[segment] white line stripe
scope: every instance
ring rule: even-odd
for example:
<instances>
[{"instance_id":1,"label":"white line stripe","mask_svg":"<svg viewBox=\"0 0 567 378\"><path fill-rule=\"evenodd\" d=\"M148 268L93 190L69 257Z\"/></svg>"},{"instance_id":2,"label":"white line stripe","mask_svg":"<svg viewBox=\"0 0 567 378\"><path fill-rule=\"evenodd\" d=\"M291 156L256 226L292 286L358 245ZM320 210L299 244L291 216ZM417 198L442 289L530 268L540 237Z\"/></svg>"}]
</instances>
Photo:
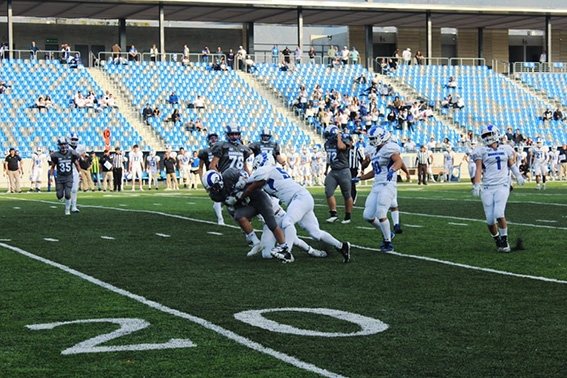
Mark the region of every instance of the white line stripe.
<instances>
[{"instance_id":1,"label":"white line stripe","mask_svg":"<svg viewBox=\"0 0 567 378\"><path fill-rule=\"evenodd\" d=\"M404 227L417 228L423 228L423 226L421 225L404 224L403 224Z\"/></svg>"},{"instance_id":2,"label":"white line stripe","mask_svg":"<svg viewBox=\"0 0 567 378\"><path fill-rule=\"evenodd\" d=\"M434 261L439 263L461 267L469 269L478 270L499 274L546 281L562 283L567 283L567 281L563 281L544 277L524 275L491 269L478 267L432 258L420 256L396 253L396 255L430 261ZM153 214L180 219L230 228L241 230L239 226L229 225L219 226L217 222L209 221L160 212L155 211L117 208L89 205L81 205L85 207L130 212L136 212ZM351 246L361 249L380 252L379 249L355 245ZM11 199L18 199L24 201L56 203L52 201L14 198ZM450 217L462 220L481 222L486 222L484 220ZM418 214L399 212L403 214L420 215L434 217L439 217L439 216L424 214ZM559 227L545 226L540 225L539 227L556 229ZM534 225L516 224L519 225L532 227L536 227L539 225ZM313 239L310 237L301 237L304 239Z\"/></svg>"},{"instance_id":3,"label":"white line stripe","mask_svg":"<svg viewBox=\"0 0 567 378\"><path fill-rule=\"evenodd\" d=\"M542 220L536 219L536 222L551 223L557 223L557 221L555 220Z\"/></svg>"},{"instance_id":4,"label":"white line stripe","mask_svg":"<svg viewBox=\"0 0 567 378\"><path fill-rule=\"evenodd\" d=\"M361 226L357 226L355 227L359 229L370 230L377 230L376 228L372 227L365 227Z\"/></svg>"},{"instance_id":5,"label":"white line stripe","mask_svg":"<svg viewBox=\"0 0 567 378\"><path fill-rule=\"evenodd\" d=\"M399 199L412 199L425 200L448 201L471 202L477 202L481 203L481 200L467 198L463 199L454 198L436 197L413 197L398 196ZM545 205L556 206L567 207L567 204L559 203L551 203L532 201L507 201L508 204L528 204Z\"/></svg>"},{"instance_id":6,"label":"white line stripe","mask_svg":"<svg viewBox=\"0 0 567 378\"><path fill-rule=\"evenodd\" d=\"M157 302L149 300L144 297L134 294L128 291L102 281L61 264L52 261L23 250L0 242L0 246L11 250L33 259L44 263L76 276L103 288L134 300L154 309L191 321L230 339L251 349L269 355L299 368L319 374L323 376L330 377L342 378L343 376L302 361L294 357L264 346L260 344L206 320L172 308L163 305Z\"/></svg>"},{"instance_id":7,"label":"white line stripe","mask_svg":"<svg viewBox=\"0 0 567 378\"><path fill-rule=\"evenodd\" d=\"M448 222L449 225L464 226L469 226L469 224L465 223L458 223L452 222Z\"/></svg>"},{"instance_id":8,"label":"white line stripe","mask_svg":"<svg viewBox=\"0 0 567 378\"><path fill-rule=\"evenodd\" d=\"M115 239L114 237L106 236L101 236L101 239L110 240L115 240Z\"/></svg>"},{"instance_id":9,"label":"white line stripe","mask_svg":"<svg viewBox=\"0 0 567 378\"><path fill-rule=\"evenodd\" d=\"M60 241L58 239L50 238L44 238L45 241L56 242Z\"/></svg>"},{"instance_id":10,"label":"white line stripe","mask_svg":"<svg viewBox=\"0 0 567 378\"><path fill-rule=\"evenodd\" d=\"M160 233L156 233L156 235L161 237L168 238L171 236L166 234Z\"/></svg>"},{"instance_id":11,"label":"white line stripe","mask_svg":"<svg viewBox=\"0 0 567 378\"><path fill-rule=\"evenodd\" d=\"M224 233L216 232L209 231L208 233L207 231L208 234L222 236L223 234Z\"/></svg>"}]
</instances>

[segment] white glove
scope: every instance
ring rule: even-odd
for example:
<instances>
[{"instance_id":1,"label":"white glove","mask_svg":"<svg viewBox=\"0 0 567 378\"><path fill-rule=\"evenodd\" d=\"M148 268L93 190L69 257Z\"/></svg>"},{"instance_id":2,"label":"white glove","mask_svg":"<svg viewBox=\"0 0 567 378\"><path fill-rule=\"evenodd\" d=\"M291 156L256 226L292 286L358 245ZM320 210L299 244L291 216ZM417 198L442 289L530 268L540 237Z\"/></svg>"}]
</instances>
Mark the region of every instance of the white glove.
<instances>
[{"instance_id":1,"label":"white glove","mask_svg":"<svg viewBox=\"0 0 567 378\"><path fill-rule=\"evenodd\" d=\"M474 197L478 197L480 196L481 188L480 184L473 184L473 186L472 193Z\"/></svg>"},{"instance_id":2,"label":"white glove","mask_svg":"<svg viewBox=\"0 0 567 378\"><path fill-rule=\"evenodd\" d=\"M237 200L235 196L229 196L225 199L224 203L228 206L234 206L236 204Z\"/></svg>"},{"instance_id":3,"label":"white glove","mask_svg":"<svg viewBox=\"0 0 567 378\"><path fill-rule=\"evenodd\" d=\"M519 186L523 186L524 185L526 180L525 179L523 176L519 175L517 176L516 177L516 181Z\"/></svg>"}]
</instances>

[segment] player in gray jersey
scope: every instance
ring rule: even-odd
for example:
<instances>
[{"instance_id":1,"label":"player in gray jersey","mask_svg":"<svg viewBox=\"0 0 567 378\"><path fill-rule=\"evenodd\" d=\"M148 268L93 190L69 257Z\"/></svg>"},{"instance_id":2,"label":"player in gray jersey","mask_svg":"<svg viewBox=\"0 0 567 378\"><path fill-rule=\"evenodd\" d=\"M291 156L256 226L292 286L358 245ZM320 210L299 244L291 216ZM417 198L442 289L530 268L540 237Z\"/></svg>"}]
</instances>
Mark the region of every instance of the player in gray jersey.
<instances>
[{"instance_id":1,"label":"player in gray jersey","mask_svg":"<svg viewBox=\"0 0 567 378\"><path fill-rule=\"evenodd\" d=\"M332 223L338 220L336 208L336 201L334 193L338 185L340 186L345 205L345 217L342 224L350 223L353 205L353 201L351 195L351 174L349 164L349 145L345 144L342 139L344 137L350 137L350 134L342 134L337 126L333 125L329 125L325 131L326 142L325 143L325 149L327 153L327 163L325 169L325 192L330 212L330 216L327 220L328 223ZM328 172L330 166L330 172Z\"/></svg>"},{"instance_id":2,"label":"player in gray jersey","mask_svg":"<svg viewBox=\"0 0 567 378\"><path fill-rule=\"evenodd\" d=\"M217 133L212 132L207 135L207 140L209 147L200 150L198 154L199 162L199 177L202 182L204 172L209 169L211 169L210 166L213 159L212 146L217 143L219 138ZM224 225L224 221L222 213L222 202L214 202L213 207L217 216L217 224Z\"/></svg>"},{"instance_id":3,"label":"player in gray jersey","mask_svg":"<svg viewBox=\"0 0 567 378\"><path fill-rule=\"evenodd\" d=\"M274 216L274 210L269 196L264 191L258 191L249 197L242 201L237 198L236 194L242 192L246 185L246 181L248 174L242 170L234 168L229 168L221 174L213 170L209 170L203 175L202 184L209 194L210 198L214 201L224 203L236 222L237 222L245 234L247 241L253 245L250 255L260 252L263 247L253 230L250 220L255 216L261 215L265 223L274 235L279 245L273 249L284 255L287 250L284 234L280 227L278 226Z\"/></svg>"},{"instance_id":4,"label":"player in gray jersey","mask_svg":"<svg viewBox=\"0 0 567 378\"><path fill-rule=\"evenodd\" d=\"M279 163L283 166L285 166L285 161L281 155L280 148L277 142L272 141L272 137L271 130L267 127L262 129L260 136L261 137L261 141L250 144L249 147L255 157L261 153L265 153L269 154L273 156L275 161Z\"/></svg>"},{"instance_id":5,"label":"player in gray jersey","mask_svg":"<svg viewBox=\"0 0 567 378\"><path fill-rule=\"evenodd\" d=\"M58 145L59 151L54 152L51 156L51 174L53 177L55 169L57 169L56 186L56 193L57 197L61 202L65 197L65 215L70 215L71 197L74 178L73 177L73 165L78 170L80 170L77 158L77 155L71 152L66 138L60 138L57 143Z\"/></svg>"},{"instance_id":6,"label":"player in gray jersey","mask_svg":"<svg viewBox=\"0 0 567 378\"><path fill-rule=\"evenodd\" d=\"M226 126L225 130L227 141L216 142L212 147L213 158L208 168L222 173L229 168L234 168L245 171L249 174L250 172L247 166L246 161L250 155L250 150L248 147L241 144L241 130L236 124L232 123Z\"/></svg>"}]
</instances>

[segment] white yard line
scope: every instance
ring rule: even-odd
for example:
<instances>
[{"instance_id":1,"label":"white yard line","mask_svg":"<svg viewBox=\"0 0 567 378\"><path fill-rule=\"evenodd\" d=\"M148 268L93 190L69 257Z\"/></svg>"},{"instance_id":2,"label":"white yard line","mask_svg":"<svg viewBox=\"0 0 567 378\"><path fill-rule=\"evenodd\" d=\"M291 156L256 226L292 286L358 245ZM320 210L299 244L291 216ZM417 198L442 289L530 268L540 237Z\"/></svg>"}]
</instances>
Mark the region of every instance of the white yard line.
<instances>
[{"instance_id":1,"label":"white yard line","mask_svg":"<svg viewBox=\"0 0 567 378\"><path fill-rule=\"evenodd\" d=\"M470 269L511 276L531 279L566 284L567 282L560 280L537 276L525 275L503 271L487 268L477 267L428 257L391 252L390 254L406 257L429 261ZM237 226L233 225L226 225L220 226L214 221L209 221L156 211L118 208L90 205L81 205L81 207L102 209L129 212L147 213L196 222L235 229L241 229ZM485 223L485 220L441 216L399 212L403 214L418 215L432 217L450 218L469 221L481 222ZM541 225L519 224L515 224L530 227L537 227L567 230L567 228ZM353 247L365 250L380 252L377 248L366 247L352 244ZM51 204L56 202L51 201L15 198L23 201L42 202ZM313 239L309 237L301 237L305 239ZM509 222L507 224L513 224Z\"/></svg>"},{"instance_id":2,"label":"white yard line","mask_svg":"<svg viewBox=\"0 0 567 378\"><path fill-rule=\"evenodd\" d=\"M464 223L448 222L449 225L464 226L469 226L469 224L465 223Z\"/></svg>"},{"instance_id":3,"label":"white yard line","mask_svg":"<svg viewBox=\"0 0 567 378\"><path fill-rule=\"evenodd\" d=\"M210 322L206 320L166 306L102 281L71 268L44 258L10 245L0 242L0 246L51 266L78 277L117 294L127 297L147 306L165 313L185 319L195 323L215 332L251 349L271 356L304 370L310 371L323 376L341 378L343 376L300 360L294 357L267 347Z\"/></svg>"},{"instance_id":4,"label":"white yard line","mask_svg":"<svg viewBox=\"0 0 567 378\"><path fill-rule=\"evenodd\" d=\"M224 234L219 232L214 232L210 231L206 233L213 235L221 236Z\"/></svg>"},{"instance_id":5,"label":"white yard line","mask_svg":"<svg viewBox=\"0 0 567 378\"><path fill-rule=\"evenodd\" d=\"M400 196L398 194L398 199L413 199L424 200L447 201L471 202L477 202L481 203L481 199L473 199L469 198L461 199L454 198L436 197L413 197L415 196L410 197ZM559 203L551 203L532 201L507 201L508 204L528 204L545 205L554 206L567 207L567 204Z\"/></svg>"},{"instance_id":6,"label":"white yard line","mask_svg":"<svg viewBox=\"0 0 567 378\"><path fill-rule=\"evenodd\" d=\"M549 223L556 223L559 221L553 220L544 220L536 219L536 222Z\"/></svg>"}]
</instances>

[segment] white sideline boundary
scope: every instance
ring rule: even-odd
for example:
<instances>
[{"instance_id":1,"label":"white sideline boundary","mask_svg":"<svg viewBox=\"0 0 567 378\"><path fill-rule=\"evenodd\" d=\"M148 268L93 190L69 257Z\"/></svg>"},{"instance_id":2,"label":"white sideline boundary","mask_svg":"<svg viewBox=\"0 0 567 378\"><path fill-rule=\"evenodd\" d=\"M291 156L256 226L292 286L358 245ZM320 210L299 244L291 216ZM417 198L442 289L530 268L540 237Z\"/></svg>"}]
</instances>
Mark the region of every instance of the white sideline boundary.
<instances>
[{"instance_id":1,"label":"white sideline boundary","mask_svg":"<svg viewBox=\"0 0 567 378\"><path fill-rule=\"evenodd\" d=\"M530 279L563 284L567 284L567 281L538 276L527 275L469 265L428 257L416 255L405 254L397 252L381 252L380 249L351 244L351 246L359 249L390 254L398 256L418 259L442 264L452 266L498 274L514 277ZM79 205L79 207L92 208L129 212L147 213L151 214L160 215L173 218L214 225L218 227L224 227L236 229L241 229L238 226L226 224L222 226L213 221L209 221L156 211L108 207L95 205ZM485 223L485 220L433 215L427 214L409 213L400 211L401 214L416 215L420 215L428 217L437 217L470 221L481 222ZM567 230L567 228L542 225L537 225L513 223L508 222L508 224L512 224L525 226L558 229L563 229ZM38 200L19 198L12 198L20 200L45 203L50 204L62 204L58 202L43 200ZM307 239L311 239L308 237L301 237ZM316 205L317 206L327 206L325 205Z\"/></svg>"},{"instance_id":2,"label":"white sideline boundary","mask_svg":"<svg viewBox=\"0 0 567 378\"><path fill-rule=\"evenodd\" d=\"M271 356L301 369L313 372L326 377L341 378L345 378L343 376L318 367L314 365L300 360L295 357L286 354L264 346L260 344L206 320L172 308L166 306L107 283L88 275L66 266L36 255L16 247L0 242L0 247L8 249L35 260L46 264L78 277L91 283L115 293L132 299L149 307L168 314L188 320L215 332L251 349Z\"/></svg>"}]
</instances>

